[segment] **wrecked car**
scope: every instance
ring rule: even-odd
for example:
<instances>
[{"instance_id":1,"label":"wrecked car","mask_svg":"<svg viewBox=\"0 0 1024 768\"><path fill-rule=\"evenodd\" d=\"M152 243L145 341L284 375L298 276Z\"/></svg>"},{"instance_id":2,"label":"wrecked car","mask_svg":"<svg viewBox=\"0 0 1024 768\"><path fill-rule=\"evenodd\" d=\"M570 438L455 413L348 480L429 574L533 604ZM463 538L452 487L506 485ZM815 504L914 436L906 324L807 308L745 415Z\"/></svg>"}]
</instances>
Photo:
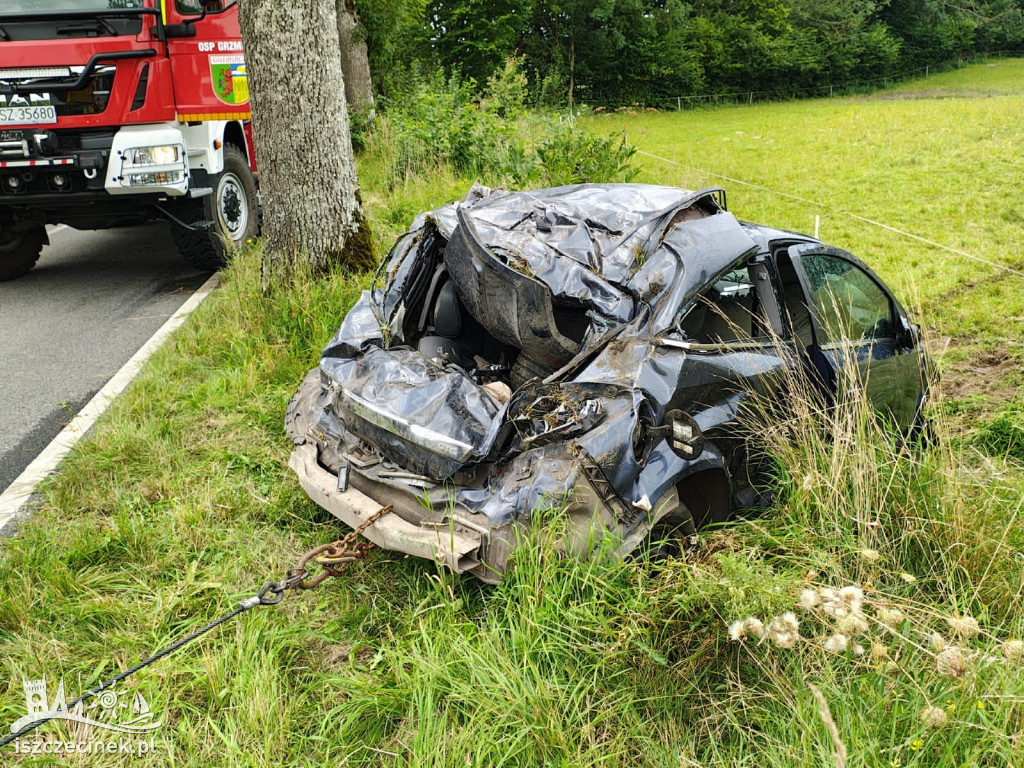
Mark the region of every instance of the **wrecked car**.
<instances>
[{"instance_id":1,"label":"wrecked car","mask_svg":"<svg viewBox=\"0 0 1024 768\"><path fill-rule=\"evenodd\" d=\"M367 537L383 548L430 559L496 584L508 566L519 534L537 508L557 509L567 523L569 549L584 553L598 534L611 536L623 556L656 536L692 531L757 503L761 494L744 445L730 434L747 394L771 387L777 372L794 367L808 371L824 390L836 386L840 366L855 365L871 371L863 379L870 401L902 429L919 422L928 382L918 331L884 283L856 257L803 235L738 221L728 210L722 189L691 190L640 184L584 185L514 193L475 187L464 199L419 216L394 246L373 285L356 303L289 405L285 426L295 446L289 463L310 498L353 528L385 505L394 509L366 530Z\"/></svg>"}]
</instances>

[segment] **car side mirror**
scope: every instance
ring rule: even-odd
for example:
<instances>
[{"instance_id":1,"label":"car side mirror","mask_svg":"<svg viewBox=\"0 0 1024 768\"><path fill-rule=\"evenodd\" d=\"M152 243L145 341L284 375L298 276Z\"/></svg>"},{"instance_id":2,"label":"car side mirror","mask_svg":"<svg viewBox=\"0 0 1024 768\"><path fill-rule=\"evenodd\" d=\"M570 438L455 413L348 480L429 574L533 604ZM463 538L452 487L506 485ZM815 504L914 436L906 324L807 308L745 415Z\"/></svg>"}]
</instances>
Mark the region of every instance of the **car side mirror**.
<instances>
[{"instance_id":1,"label":"car side mirror","mask_svg":"<svg viewBox=\"0 0 1024 768\"><path fill-rule=\"evenodd\" d=\"M699 426L692 416L680 410L673 409L665 414L663 426L648 429L648 434L653 437L666 439L671 449L681 458L688 460L692 460L698 457L704 450L705 440Z\"/></svg>"}]
</instances>

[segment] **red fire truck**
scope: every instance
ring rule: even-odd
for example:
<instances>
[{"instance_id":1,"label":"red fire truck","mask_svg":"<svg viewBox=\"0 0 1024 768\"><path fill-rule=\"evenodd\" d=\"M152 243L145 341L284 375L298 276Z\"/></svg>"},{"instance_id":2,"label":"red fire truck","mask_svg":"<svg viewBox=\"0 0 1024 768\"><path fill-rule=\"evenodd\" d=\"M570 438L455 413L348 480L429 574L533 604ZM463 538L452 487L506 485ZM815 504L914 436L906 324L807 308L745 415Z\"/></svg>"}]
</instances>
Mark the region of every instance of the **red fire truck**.
<instances>
[{"instance_id":1,"label":"red fire truck","mask_svg":"<svg viewBox=\"0 0 1024 768\"><path fill-rule=\"evenodd\" d=\"M205 269L222 265L232 242L241 243L259 233L258 191L251 134L248 83L235 0L1 0L0 5L0 281L15 278L31 270L48 240L46 225L61 223L82 230L130 225L161 217L170 221L175 244L187 262Z\"/></svg>"}]
</instances>

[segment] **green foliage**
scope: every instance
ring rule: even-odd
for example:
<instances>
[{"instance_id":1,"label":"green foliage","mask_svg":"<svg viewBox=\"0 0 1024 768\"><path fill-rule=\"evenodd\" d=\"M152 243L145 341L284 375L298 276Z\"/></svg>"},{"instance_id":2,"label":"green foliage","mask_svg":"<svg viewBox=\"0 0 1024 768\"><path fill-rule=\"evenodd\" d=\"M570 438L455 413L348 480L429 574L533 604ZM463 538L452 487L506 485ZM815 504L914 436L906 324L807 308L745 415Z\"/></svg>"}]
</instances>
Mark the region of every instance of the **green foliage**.
<instances>
[{"instance_id":1,"label":"green foliage","mask_svg":"<svg viewBox=\"0 0 1024 768\"><path fill-rule=\"evenodd\" d=\"M417 73L438 66L482 83L513 57L521 57L532 104L545 106L585 104L615 106L640 104L672 108L678 97L764 91L776 95L816 95L846 83L901 76L914 70L960 62L983 51L1024 50L1024 9L1017 0L707 0L692 4L677 0L541 0L485 2L478 0L359 0L360 12L367 27L371 64L385 94L396 95L395 82L411 83Z\"/></svg>"},{"instance_id":2,"label":"green foliage","mask_svg":"<svg viewBox=\"0 0 1024 768\"><path fill-rule=\"evenodd\" d=\"M519 117L523 114L528 94L528 80L523 68L523 57L512 56L507 59L504 67L494 71L487 80L485 95L481 103L481 108L506 119Z\"/></svg>"},{"instance_id":3,"label":"green foliage","mask_svg":"<svg viewBox=\"0 0 1024 768\"><path fill-rule=\"evenodd\" d=\"M438 70L408 97L391 104L377 140L386 144L382 149L390 158L392 178L396 181L440 164L445 164L461 175L485 179L520 178L528 161L525 146L513 123L504 119L499 112L507 106L497 98L491 101L492 108L485 108L477 97L474 80L464 81L455 74L445 78Z\"/></svg>"},{"instance_id":4,"label":"green foliage","mask_svg":"<svg viewBox=\"0 0 1024 768\"><path fill-rule=\"evenodd\" d=\"M390 106L385 117L379 120L368 142L372 153L388 165L391 186L444 166L456 175L476 180L491 186L541 186L593 181L626 181L634 175L630 162L635 150L623 137L595 136L567 121L524 113L526 90L521 58L510 58L504 68L495 72L483 93L476 93L474 81L453 75L446 77L439 71L422 83L414 95Z\"/></svg>"},{"instance_id":5,"label":"green foliage","mask_svg":"<svg viewBox=\"0 0 1024 768\"><path fill-rule=\"evenodd\" d=\"M630 161L636 152L636 148L627 143L624 135L603 136L590 134L582 128L566 125L538 144L536 152L540 163L540 178L546 187L588 182L617 181L631 181L639 171L630 165Z\"/></svg>"},{"instance_id":6,"label":"green foliage","mask_svg":"<svg viewBox=\"0 0 1024 768\"><path fill-rule=\"evenodd\" d=\"M432 52L425 22L426 0L355 0L361 24L366 34L367 48L374 88L383 98L396 98L411 91L421 70L432 68Z\"/></svg>"},{"instance_id":7,"label":"green foliage","mask_svg":"<svg viewBox=\"0 0 1024 768\"><path fill-rule=\"evenodd\" d=\"M365 149L367 136L372 127L372 107L368 107L363 109L349 109L348 113L349 121L349 128L353 149L356 153Z\"/></svg>"}]
</instances>

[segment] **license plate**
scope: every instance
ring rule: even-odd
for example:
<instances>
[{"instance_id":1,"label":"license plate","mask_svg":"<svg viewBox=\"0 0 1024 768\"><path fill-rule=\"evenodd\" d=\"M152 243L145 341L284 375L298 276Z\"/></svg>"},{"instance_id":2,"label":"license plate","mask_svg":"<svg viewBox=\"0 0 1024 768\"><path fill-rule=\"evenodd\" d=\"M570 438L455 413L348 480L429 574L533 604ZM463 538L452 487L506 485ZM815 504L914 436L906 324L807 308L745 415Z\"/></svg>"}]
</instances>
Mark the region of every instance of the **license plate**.
<instances>
[{"instance_id":1,"label":"license plate","mask_svg":"<svg viewBox=\"0 0 1024 768\"><path fill-rule=\"evenodd\" d=\"M52 124L57 122L56 108L52 105L38 106L24 106L0 107L0 128L15 125Z\"/></svg>"}]
</instances>

